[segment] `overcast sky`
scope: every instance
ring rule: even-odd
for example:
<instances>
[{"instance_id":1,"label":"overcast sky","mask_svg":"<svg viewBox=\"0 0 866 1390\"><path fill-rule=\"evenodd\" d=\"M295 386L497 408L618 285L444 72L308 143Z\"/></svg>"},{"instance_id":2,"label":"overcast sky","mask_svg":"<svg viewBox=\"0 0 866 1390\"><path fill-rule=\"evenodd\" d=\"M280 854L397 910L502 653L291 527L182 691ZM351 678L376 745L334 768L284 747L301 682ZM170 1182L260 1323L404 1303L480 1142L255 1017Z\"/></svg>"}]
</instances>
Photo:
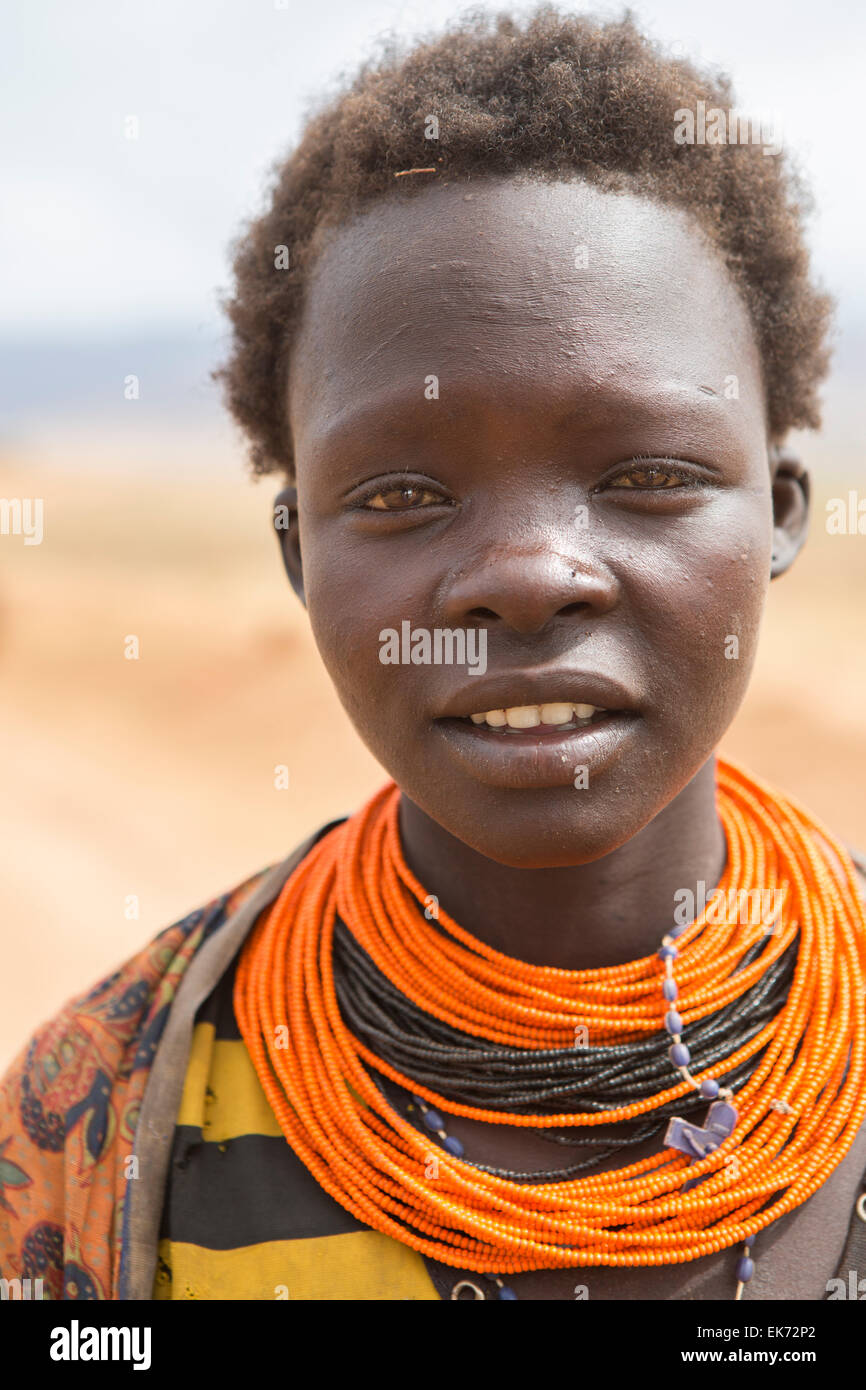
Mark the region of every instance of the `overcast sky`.
<instances>
[{"instance_id":1,"label":"overcast sky","mask_svg":"<svg viewBox=\"0 0 866 1390\"><path fill-rule=\"evenodd\" d=\"M268 167L296 141L307 103L363 60L377 36L389 30L410 34L434 27L464 7L443 0L206 0L91 0L76 6L53 0L6 0L0 94L3 127L0 241L4 332L93 334L171 326L200 326L217 316L217 292L227 284L227 244L239 225L259 204ZM731 0L696 7L669 0L646 0L636 11L652 35L733 72L741 106L780 111L786 140L803 161L817 195L819 214L811 234L820 273L843 298L845 320L866 321L866 258L863 254L862 118L864 19L843 1ZM124 138L124 120L134 114L141 124L138 140ZM615 14L620 7L574 6Z\"/></svg>"}]
</instances>

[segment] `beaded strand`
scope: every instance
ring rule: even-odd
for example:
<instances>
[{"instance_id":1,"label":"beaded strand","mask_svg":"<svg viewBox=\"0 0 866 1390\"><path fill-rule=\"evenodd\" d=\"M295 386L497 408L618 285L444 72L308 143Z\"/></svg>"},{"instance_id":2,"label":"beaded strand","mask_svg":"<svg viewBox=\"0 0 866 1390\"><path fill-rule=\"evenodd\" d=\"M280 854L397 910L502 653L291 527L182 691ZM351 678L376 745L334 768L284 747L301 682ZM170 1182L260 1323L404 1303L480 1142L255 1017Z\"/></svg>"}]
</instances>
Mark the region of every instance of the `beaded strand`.
<instances>
[{"instance_id":1,"label":"beaded strand","mask_svg":"<svg viewBox=\"0 0 866 1390\"><path fill-rule=\"evenodd\" d=\"M699 1093L703 1098L713 1101L721 1097L732 1104L734 1097L733 1089L720 1087L715 1079L707 1077L698 1082L690 1073L688 1065L691 1060L688 1047L682 1041L683 1021L674 1008L670 1007L665 1014L664 1025L673 1041L668 1053L672 1064ZM463 1143L454 1136L448 1135L442 1116L419 1096L413 1095L407 1109L410 1114L417 1108L427 1129L438 1136L446 1152L461 1159L465 1152ZM673 941L685 931L684 925L674 927L664 938L657 955L665 964L665 974L662 984L662 997L671 1007L677 999L678 989L673 973L673 961L679 955ZM750 1243L747 1239L737 1267L736 1301L741 1300L745 1284L753 1277L755 1266L750 1256ZM487 1278L492 1280L499 1286L498 1299L516 1301L518 1295L496 1275L488 1274ZM477 1290L476 1286L465 1280L454 1285L451 1298L458 1298L460 1289L467 1287ZM785 1102L777 1102L776 1107L790 1111Z\"/></svg>"},{"instance_id":2,"label":"beaded strand","mask_svg":"<svg viewBox=\"0 0 866 1390\"><path fill-rule=\"evenodd\" d=\"M289 1143L323 1188L360 1221L449 1266L500 1276L532 1269L603 1265L609 1267L683 1263L749 1240L818 1189L847 1153L866 1113L866 919L850 857L844 847L803 809L727 762L717 761L717 803L729 850L720 890L785 889L776 931L699 916L678 938L675 1010L684 1028L741 996L796 939L797 962L785 1004L758 1034L724 1060L725 1075L751 1056L758 1064L738 1092L737 1130L699 1158L671 1146L625 1167L555 1183L517 1184L443 1151L435 1183L424 1178L425 1137L384 1098L370 1072L377 1070L434 1108L493 1123L552 1129L589 1127L647 1115L714 1077L690 1073L682 1029L670 1036L676 1082L653 1097L593 1113L515 1114L453 1103L380 1060L351 1033L340 1013L333 978L333 933L337 914L391 982L429 1014L480 1037L518 1047L567 1047L581 1024L599 1041L632 1042L659 1027L660 963L656 955L620 966L580 971L535 967L492 950L442 913L434 927L417 909L427 897L403 859L397 824L399 790L390 783L354 816L323 837L289 878L274 906L258 920L240 955L234 1000L239 1027L268 1100ZM763 937L762 950L741 969L744 951ZM733 1180L726 1162L736 1146L737 1162Z\"/></svg>"}]
</instances>

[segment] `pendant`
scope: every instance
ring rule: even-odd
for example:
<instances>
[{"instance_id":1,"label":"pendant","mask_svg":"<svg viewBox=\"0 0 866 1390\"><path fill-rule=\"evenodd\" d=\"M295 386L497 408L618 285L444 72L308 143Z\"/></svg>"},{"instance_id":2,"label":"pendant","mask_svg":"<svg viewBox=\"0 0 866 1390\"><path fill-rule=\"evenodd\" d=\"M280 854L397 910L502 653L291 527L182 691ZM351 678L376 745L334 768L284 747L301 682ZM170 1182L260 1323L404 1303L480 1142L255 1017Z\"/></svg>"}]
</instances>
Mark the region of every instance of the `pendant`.
<instances>
[{"instance_id":1,"label":"pendant","mask_svg":"<svg viewBox=\"0 0 866 1390\"><path fill-rule=\"evenodd\" d=\"M732 1134L738 1118L738 1113L735 1107L727 1101L717 1100L710 1105L703 1128L678 1117L672 1117L669 1121L664 1140L666 1146L677 1148L694 1159L703 1158L718 1148L723 1141Z\"/></svg>"}]
</instances>

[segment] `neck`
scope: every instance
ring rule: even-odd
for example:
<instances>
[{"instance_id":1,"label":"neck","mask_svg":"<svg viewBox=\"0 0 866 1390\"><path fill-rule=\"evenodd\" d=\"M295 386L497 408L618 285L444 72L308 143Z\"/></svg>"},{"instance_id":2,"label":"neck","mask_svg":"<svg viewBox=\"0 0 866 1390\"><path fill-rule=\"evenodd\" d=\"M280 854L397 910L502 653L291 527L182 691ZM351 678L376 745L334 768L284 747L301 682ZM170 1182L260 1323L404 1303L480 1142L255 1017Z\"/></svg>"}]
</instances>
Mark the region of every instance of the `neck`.
<instances>
[{"instance_id":1,"label":"neck","mask_svg":"<svg viewBox=\"0 0 866 1390\"><path fill-rule=\"evenodd\" d=\"M400 834L406 861L427 892L436 895L443 909L464 929L498 951L534 965L586 970L625 963L654 953L674 921L675 892L705 882L708 893L720 880L726 860L725 834L716 810L715 759L711 757L682 791L635 836L597 861L572 866L547 868L513 867L488 859L448 833L403 794L400 805Z\"/></svg>"}]
</instances>

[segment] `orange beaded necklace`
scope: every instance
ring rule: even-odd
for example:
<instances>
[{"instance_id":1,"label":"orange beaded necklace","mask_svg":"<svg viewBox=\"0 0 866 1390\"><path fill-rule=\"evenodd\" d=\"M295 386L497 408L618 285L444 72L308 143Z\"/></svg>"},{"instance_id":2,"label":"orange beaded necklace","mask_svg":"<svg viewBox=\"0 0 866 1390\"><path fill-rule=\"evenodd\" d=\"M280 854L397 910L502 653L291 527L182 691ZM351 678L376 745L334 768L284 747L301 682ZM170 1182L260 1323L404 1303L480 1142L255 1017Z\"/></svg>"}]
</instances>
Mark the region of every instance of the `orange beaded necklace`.
<instances>
[{"instance_id":1,"label":"orange beaded necklace","mask_svg":"<svg viewBox=\"0 0 866 1390\"><path fill-rule=\"evenodd\" d=\"M530 965L490 949L440 911L434 923L423 915L427 895L404 861L398 831L399 789L390 782L357 813L321 839L286 882L274 906L261 917L240 954L234 993L235 1014L259 1078L287 1140L323 1188L358 1219L446 1265L489 1273L589 1265L626 1266L682 1263L746 1240L809 1197L844 1158L866 1114L866 918L850 856L842 845L802 808L719 758L716 801L727 839L727 864L718 888L733 903L739 894L780 889L781 909L770 931L764 921L742 923L716 910L718 894L677 940L678 1015L684 1028L740 996L799 934L796 970L785 1004L773 1020L725 1061L723 1071L766 1049L738 1096L736 1129L705 1157L692 1160L673 1147L624 1167L566 1181L529 1184L495 1176L441 1150L435 1181L426 1177L431 1142L389 1104L368 1072L369 1065L440 1109L489 1122L537 1128L607 1124L649 1113L712 1078L679 1066L680 1078L653 1098L598 1113L528 1115L486 1110L450 1102L379 1059L348 1031L337 1006L332 963L333 930L337 914L387 978L425 1011L475 1036L524 1048L573 1047L576 1027L586 1027L593 1042L629 1042L663 1026L671 962L654 955L624 965L576 971ZM765 948L752 964L737 970L746 949L763 939Z\"/></svg>"}]
</instances>

